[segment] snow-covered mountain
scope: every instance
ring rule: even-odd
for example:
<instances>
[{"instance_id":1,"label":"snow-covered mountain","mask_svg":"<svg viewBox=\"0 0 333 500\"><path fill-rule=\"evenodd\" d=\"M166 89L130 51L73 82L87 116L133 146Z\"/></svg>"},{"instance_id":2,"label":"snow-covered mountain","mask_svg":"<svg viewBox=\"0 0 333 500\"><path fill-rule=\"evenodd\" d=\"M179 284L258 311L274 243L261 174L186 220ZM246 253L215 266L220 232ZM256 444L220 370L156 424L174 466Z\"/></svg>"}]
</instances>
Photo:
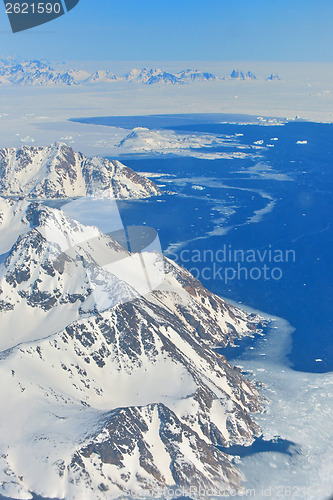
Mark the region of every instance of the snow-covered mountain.
<instances>
[{"instance_id":1,"label":"snow-covered mountain","mask_svg":"<svg viewBox=\"0 0 333 500\"><path fill-rule=\"evenodd\" d=\"M218 80L218 77L213 74L208 72L203 72L198 70L194 70L188 69L180 72L175 76L178 76L181 80L186 81L188 80L193 81L209 81Z\"/></svg>"},{"instance_id":2,"label":"snow-covered mountain","mask_svg":"<svg viewBox=\"0 0 333 500\"><path fill-rule=\"evenodd\" d=\"M271 75L266 79L268 80L272 80L270 81L276 80L280 80L280 78L278 74L276 73L271 73Z\"/></svg>"},{"instance_id":3,"label":"snow-covered mountain","mask_svg":"<svg viewBox=\"0 0 333 500\"><path fill-rule=\"evenodd\" d=\"M229 78L233 80L244 80L248 79L253 80L257 79L253 72L249 71L246 73L243 72L237 68L234 68Z\"/></svg>"},{"instance_id":4,"label":"snow-covered mountain","mask_svg":"<svg viewBox=\"0 0 333 500\"><path fill-rule=\"evenodd\" d=\"M87 82L94 82L92 83L101 82L113 82L118 80L118 77L113 73L110 71L101 70L97 71L93 74L88 76L86 79Z\"/></svg>"},{"instance_id":5,"label":"snow-covered mountain","mask_svg":"<svg viewBox=\"0 0 333 500\"><path fill-rule=\"evenodd\" d=\"M14 59L2 59L0 62L0 79L1 83L6 84L28 85L37 86L52 86L73 85L77 84L71 73L67 71L58 71L53 68L47 63L39 60L23 61L18 61Z\"/></svg>"},{"instance_id":6,"label":"snow-covered mountain","mask_svg":"<svg viewBox=\"0 0 333 500\"><path fill-rule=\"evenodd\" d=\"M36 147L8 148L0 150L0 195L13 196L26 196L30 198L67 198L81 196L103 194L103 192L116 199L127 198L143 198L156 195L160 193L156 185L149 179L138 174L118 161L113 161L96 157L89 159L81 153L74 152L72 148L61 142L48 147Z\"/></svg>"},{"instance_id":7,"label":"snow-covered mountain","mask_svg":"<svg viewBox=\"0 0 333 500\"><path fill-rule=\"evenodd\" d=\"M158 83L169 84L180 84L193 81L209 81L218 80L218 77L211 73L188 69L187 70L183 70L177 73L172 73L159 69L134 69L119 79L126 81L147 84L149 85Z\"/></svg>"},{"instance_id":8,"label":"snow-covered mountain","mask_svg":"<svg viewBox=\"0 0 333 500\"><path fill-rule=\"evenodd\" d=\"M136 127L126 135L116 146L124 153L146 153L164 155L174 154L178 155L181 154L189 156L202 155L202 148L222 146L229 147L237 146L236 139L238 138L222 135L202 134L176 133L170 130L152 130L142 127Z\"/></svg>"},{"instance_id":9,"label":"snow-covered mountain","mask_svg":"<svg viewBox=\"0 0 333 500\"><path fill-rule=\"evenodd\" d=\"M183 81L176 75L165 71L160 69L145 69L147 68L140 69L134 68L129 72L119 79L129 82L141 83L149 85L158 83L169 84L179 84Z\"/></svg>"},{"instance_id":10,"label":"snow-covered mountain","mask_svg":"<svg viewBox=\"0 0 333 500\"><path fill-rule=\"evenodd\" d=\"M257 78L253 72L249 71L248 71L245 76L245 78L254 80L257 79Z\"/></svg>"},{"instance_id":11,"label":"snow-covered mountain","mask_svg":"<svg viewBox=\"0 0 333 500\"><path fill-rule=\"evenodd\" d=\"M114 239L93 228L78 223L62 212L31 201L0 199L0 226L2 262L0 266L0 371L2 383L0 387L0 493L5 496L26 499L31 498L31 493L51 498L106 500L127 496L162 497L164 487L200 488L204 491L230 492L239 489L242 476L229 456L219 451L216 445L249 444L261 432L250 415L261 408L258 390L214 350L256 330L261 319L257 316L247 314L207 291L192 275L168 259L164 259L165 280L156 288L142 297L136 275L137 259ZM107 307L95 309L102 292L108 298ZM209 495L201 492L190 496L204 498ZM154 252L146 257L156 258Z\"/></svg>"},{"instance_id":12,"label":"snow-covered mountain","mask_svg":"<svg viewBox=\"0 0 333 500\"><path fill-rule=\"evenodd\" d=\"M76 83L81 83L86 81L92 76L90 72L84 70L74 69L70 69L66 72L73 78Z\"/></svg>"},{"instance_id":13,"label":"snow-covered mountain","mask_svg":"<svg viewBox=\"0 0 333 500\"><path fill-rule=\"evenodd\" d=\"M93 73L72 68L55 70L49 63L43 61L6 58L0 61L0 84L8 85L12 84L23 85L43 86L50 85L71 85L93 83L124 82L132 82L151 85L152 84L181 84L185 82L198 81L207 81L219 79L211 73L188 69L175 73L168 72L161 69L147 68L139 69L135 68L124 75L115 75L111 70L98 70Z\"/></svg>"},{"instance_id":14,"label":"snow-covered mountain","mask_svg":"<svg viewBox=\"0 0 333 500\"><path fill-rule=\"evenodd\" d=\"M9 85L13 84L20 85L45 86L74 85L83 85L91 83L102 83L131 82L148 85L159 84L179 84L195 82L205 82L221 80L257 80L256 76L252 71L244 72L237 68L234 68L230 76L219 77L211 73L195 69L187 69L174 73L156 68L134 68L123 75L116 75L110 70L98 70L93 73L80 69L71 68L65 69L63 63L57 70L49 63L45 61L33 60L27 60L8 58L4 58L0 60L0 85ZM270 80L279 80L277 73L272 73L267 79Z\"/></svg>"}]
</instances>

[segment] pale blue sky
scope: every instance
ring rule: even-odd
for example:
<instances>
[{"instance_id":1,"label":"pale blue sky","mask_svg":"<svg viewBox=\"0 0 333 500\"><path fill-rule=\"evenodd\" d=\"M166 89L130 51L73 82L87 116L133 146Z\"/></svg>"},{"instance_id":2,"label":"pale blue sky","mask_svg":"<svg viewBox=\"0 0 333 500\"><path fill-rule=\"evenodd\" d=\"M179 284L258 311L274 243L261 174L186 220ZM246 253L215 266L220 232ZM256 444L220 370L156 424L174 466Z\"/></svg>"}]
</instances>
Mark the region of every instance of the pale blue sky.
<instances>
[{"instance_id":1,"label":"pale blue sky","mask_svg":"<svg viewBox=\"0 0 333 500\"><path fill-rule=\"evenodd\" d=\"M2 1L0 12L0 55L15 55L32 58L44 57L53 60L202 60L333 61L333 0L143 0L80 0L78 6L64 16L43 26L17 34L12 34Z\"/></svg>"}]
</instances>

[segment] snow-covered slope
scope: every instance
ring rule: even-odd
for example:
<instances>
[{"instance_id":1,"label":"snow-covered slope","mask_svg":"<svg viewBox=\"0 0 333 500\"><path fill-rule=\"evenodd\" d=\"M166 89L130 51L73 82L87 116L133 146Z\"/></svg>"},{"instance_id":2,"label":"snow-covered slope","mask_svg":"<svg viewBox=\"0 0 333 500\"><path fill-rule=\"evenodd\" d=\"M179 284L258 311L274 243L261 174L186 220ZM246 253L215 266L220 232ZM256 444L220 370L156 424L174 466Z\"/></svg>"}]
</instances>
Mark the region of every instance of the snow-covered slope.
<instances>
[{"instance_id":1,"label":"snow-covered slope","mask_svg":"<svg viewBox=\"0 0 333 500\"><path fill-rule=\"evenodd\" d=\"M171 84L182 83L182 81L177 75L164 71L160 69L148 69L144 68L142 69L138 69L134 68L128 73L121 77L121 80L131 82L147 84L147 85L159 83L167 84Z\"/></svg>"},{"instance_id":2,"label":"snow-covered slope","mask_svg":"<svg viewBox=\"0 0 333 500\"><path fill-rule=\"evenodd\" d=\"M58 143L48 147L35 147L9 148L0 150L0 195L13 196L27 196L31 198L64 198L107 193L107 195L117 199L126 198L143 198L156 195L160 192L156 185L148 179L139 175L118 161L111 161L97 157L89 159L82 154L74 152L71 148L62 143Z\"/></svg>"},{"instance_id":3,"label":"snow-covered slope","mask_svg":"<svg viewBox=\"0 0 333 500\"><path fill-rule=\"evenodd\" d=\"M198 81L207 81L219 79L211 73L188 69L176 73L172 73L159 69L149 68L138 69L134 68L124 75L118 76L109 70L98 70L93 73L73 68L56 70L47 62L35 60L26 60L8 58L0 60L0 84L8 85L12 84L23 85L43 86L56 85L70 85L90 83L129 82L133 82L151 85L156 83L165 84L181 84L185 82Z\"/></svg>"},{"instance_id":4,"label":"snow-covered slope","mask_svg":"<svg viewBox=\"0 0 333 500\"><path fill-rule=\"evenodd\" d=\"M271 73L271 75L266 79L268 80L272 80L270 81L276 80L280 80L280 78L278 74L276 73Z\"/></svg>"},{"instance_id":5,"label":"snow-covered slope","mask_svg":"<svg viewBox=\"0 0 333 500\"><path fill-rule=\"evenodd\" d=\"M179 154L193 156L203 153L198 151L204 148L220 146L230 147L232 146L237 147L237 137L232 137L223 135L203 134L176 133L172 131L164 130L152 130L142 127L136 127L115 146L123 152L132 153L174 154Z\"/></svg>"},{"instance_id":6,"label":"snow-covered slope","mask_svg":"<svg viewBox=\"0 0 333 500\"><path fill-rule=\"evenodd\" d=\"M194 70L188 69L180 72L175 76L178 76L181 80L186 81L211 81L218 80L218 77L213 74L208 72L203 72L198 70Z\"/></svg>"},{"instance_id":7,"label":"snow-covered slope","mask_svg":"<svg viewBox=\"0 0 333 500\"><path fill-rule=\"evenodd\" d=\"M190 70L192 69L183 70L177 73L172 73L159 69L133 69L128 73L119 79L126 81L146 84L150 85L151 84L161 83L166 84L180 84L193 81L211 81L219 79L216 76L210 73L197 70Z\"/></svg>"},{"instance_id":8,"label":"snow-covered slope","mask_svg":"<svg viewBox=\"0 0 333 500\"><path fill-rule=\"evenodd\" d=\"M256 80L257 78L252 71L244 72L235 67L230 76L217 76L213 73L196 69L187 69L176 72L169 71L157 68L134 68L123 75L116 74L108 69L98 69L92 73L83 69L67 68L62 64L53 66L46 61L17 59L13 58L5 58L0 60L0 85L13 85L52 86L83 85L91 83L128 82L132 82L149 85L158 84L179 84L195 82L205 82L221 80ZM278 80L277 73L272 73L268 80Z\"/></svg>"},{"instance_id":9,"label":"snow-covered slope","mask_svg":"<svg viewBox=\"0 0 333 500\"><path fill-rule=\"evenodd\" d=\"M66 72L73 78L76 83L80 83L85 81L89 79L92 76L90 72L84 70L74 69L70 69Z\"/></svg>"},{"instance_id":10,"label":"snow-covered slope","mask_svg":"<svg viewBox=\"0 0 333 500\"><path fill-rule=\"evenodd\" d=\"M236 338L254 332L260 320L258 316L248 315L207 291L192 275L168 259L164 259L165 279L157 288L142 296L135 271L129 271L137 258L97 229L79 224L60 211L31 202L0 199L0 232L3 256L0 268L0 374L2 382L0 389L0 494L17 498L32 498L31 492L46 497L73 499L111 499L126 495L162 496L165 486L199 487L205 490L232 491L240 487L241 475L229 457L218 450L215 444L250 443L260 431L249 413L260 409L259 395L256 388L214 351L213 346L224 345ZM107 307L96 309L100 288L109 299ZM14 230L21 235L12 246ZM14 228L10 238L6 239L8 226ZM203 498L209 495L193 495Z\"/></svg>"},{"instance_id":11,"label":"snow-covered slope","mask_svg":"<svg viewBox=\"0 0 333 500\"><path fill-rule=\"evenodd\" d=\"M95 83L104 82L114 82L118 79L116 75L110 71L98 70L93 74L89 76L86 80L88 82Z\"/></svg>"},{"instance_id":12,"label":"snow-covered slope","mask_svg":"<svg viewBox=\"0 0 333 500\"><path fill-rule=\"evenodd\" d=\"M246 73L245 73L237 68L234 68L229 78L233 80L246 80L248 79L253 80L257 79L253 72L249 71Z\"/></svg>"}]
</instances>

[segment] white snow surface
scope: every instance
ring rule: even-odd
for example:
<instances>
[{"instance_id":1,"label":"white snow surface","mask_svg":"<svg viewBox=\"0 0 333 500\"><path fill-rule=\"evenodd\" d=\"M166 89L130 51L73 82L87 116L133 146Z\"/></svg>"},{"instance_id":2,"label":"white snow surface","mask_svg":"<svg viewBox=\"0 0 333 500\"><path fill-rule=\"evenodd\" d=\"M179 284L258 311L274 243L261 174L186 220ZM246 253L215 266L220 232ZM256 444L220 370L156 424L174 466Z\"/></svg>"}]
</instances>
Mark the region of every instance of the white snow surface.
<instances>
[{"instance_id":1,"label":"white snow surface","mask_svg":"<svg viewBox=\"0 0 333 500\"><path fill-rule=\"evenodd\" d=\"M136 154L147 153L163 155L177 155L209 159L223 158L227 159L251 157L258 155L256 150L250 146L242 145L240 146L236 136L211 134L200 134L176 133L172 131L164 130L150 130L144 127L136 127L119 142L115 146L115 152L123 154L127 153ZM231 149L238 149L235 151L218 152L200 151L203 149L218 147L221 146ZM246 152L242 152L245 148Z\"/></svg>"},{"instance_id":2,"label":"white snow surface","mask_svg":"<svg viewBox=\"0 0 333 500\"><path fill-rule=\"evenodd\" d=\"M118 161L110 161L106 159L95 157L89 159L80 153L75 152L72 148L63 143L57 143L47 147L38 147L24 146L20 148L6 148L0 150L0 194L7 196L25 196L31 198L71 198L90 195L115 199L138 198L144 198L158 194L159 190L152 181L135 173L135 172Z\"/></svg>"},{"instance_id":3,"label":"white snow surface","mask_svg":"<svg viewBox=\"0 0 333 500\"><path fill-rule=\"evenodd\" d=\"M113 147L130 133L116 127L98 126L69 122L68 118L79 117L106 116L128 116L137 115L207 113L248 114L257 117L276 117L293 120L296 116L302 119L323 122L333 122L333 64L279 63L246 63L257 76L258 80L219 80L206 82L194 82L190 85L131 85L124 81L106 82L99 82L97 91L95 85L35 86L10 86L2 85L0 99L0 121L2 146L19 146L31 143L46 146L57 141L69 143L75 150L90 156L99 155L113 155L121 153L121 149ZM92 64L82 62L78 63L68 63L67 67L77 67L77 71L86 71L91 74L99 70L108 71L111 67L115 73L124 73L132 68L134 63L116 63ZM196 66L201 71L208 71L215 74L230 74L234 67L243 67L243 63L231 62L203 63L197 62ZM188 62L170 63L160 64L169 72L176 74L189 66ZM267 81L264 79L273 71L277 71L282 80ZM139 65L149 67L152 63L146 62ZM236 93L238 98L234 99Z\"/></svg>"},{"instance_id":4,"label":"white snow surface","mask_svg":"<svg viewBox=\"0 0 333 500\"><path fill-rule=\"evenodd\" d=\"M75 68L65 68L63 64L55 63L56 69L46 61L32 60L27 60L9 57L0 59L0 83L3 85L29 85L36 86L73 85L117 81L132 82L150 85L155 84L179 84L197 81L207 82L221 79L215 75L206 71L187 69L173 73L157 68L134 68L123 75L116 75L109 70L98 69L93 73ZM255 75L250 71L245 74L238 69L234 69L230 77L225 75L222 79L228 79L229 78L242 80L249 79L256 79Z\"/></svg>"},{"instance_id":5,"label":"white snow surface","mask_svg":"<svg viewBox=\"0 0 333 500\"><path fill-rule=\"evenodd\" d=\"M171 470L191 470L200 483L231 491L238 487L242 477L229 459L223 454L216 460L210 440L211 427L225 443L250 443L259 430L249 416L249 408L260 409L257 390L228 365L210 346L227 343L235 336L247 335L260 319L245 313L206 291L189 273L165 258L165 280L153 291L141 297L136 258L95 227L83 226L59 210L20 200L16 202L0 198L0 229L4 258L0 268L1 333L0 342L1 402L0 417L3 424L0 430L0 494L29 500L32 492L47 497L73 499L82 498L91 499L119 498L126 489L145 496L163 485L176 485ZM96 312L96 298L90 289L96 285L104 287L109 300L108 307ZM112 454L118 439L125 445L116 461ZM205 336L192 326L201 323ZM14 233L22 233L13 246ZM111 261L119 263L110 269L106 264ZM149 456L145 458L143 446L149 448ZM14 229L7 238L7 227Z\"/></svg>"},{"instance_id":6,"label":"white snow surface","mask_svg":"<svg viewBox=\"0 0 333 500\"><path fill-rule=\"evenodd\" d=\"M125 82L107 82L102 77L97 94L93 85L48 86L41 80L38 89L24 85L11 87L6 76L1 76L0 115L2 146L17 147L35 142L46 147L56 140L65 141L88 156L109 154L130 133L124 129L67 122L69 118L76 117L210 112L236 113L293 119L297 116L303 119L331 123L333 115L333 64L273 63L254 63L250 65L258 80L230 80L209 82L209 92L206 84L184 85L130 86ZM70 484L68 473L59 474L72 457L78 443L85 444L91 439L92 430L100 421L101 441L106 431L103 426L111 408L120 401L109 399L107 410L99 405L100 399L94 388L104 384L105 376L101 383L95 364L91 370L92 387L88 392L93 404L88 408L75 393L72 381L77 384L79 394L83 378L76 366L81 369L82 359L64 342L64 356L70 368L69 382L61 365L63 354L57 347L58 337L70 321L88 321L88 308L82 313L71 306L68 315L64 314L65 304L53 312L31 311L27 305L20 304L21 312L15 319L15 330L1 317L2 332L14 331L14 337L3 343L11 349L1 353L0 366L2 380L1 389L1 417L9 426L0 430L1 462L1 495L30 500L32 490L42 495L61 498L104 498L97 487L109 473L121 480L114 466L100 463L98 456L83 458L92 478L92 484L82 483L78 475L73 474L74 481ZM304 486L306 500L329 498L333 490L332 476L330 468L333 459L330 444L332 440L331 375L297 374L281 364L281 359L276 354L284 350L284 345L276 345L277 335L271 336L260 351L266 354L257 359L244 359L243 366L267 384L266 394L271 402L267 412L258 419L267 438L277 434L292 440L302 447L302 456L290 458L277 454L263 454L243 460L241 468L248 480L247 485L256 487L259 498L262 486ZM32 229L25 219L26 202L19 203L1 200L1 268L3 273L4 261L19 235L28 235ZM177 387L172 394L165 393L165 402L174 403L174 410L181 419L192 414L197 403L189 398L181 399L181 388ZM154 422L148 437L159 458L159 469L164 471L166 480L170 482L167 460L160 442L152 437L158 421L155 408L143 417ZM245 67L238 63L197 63L197 67L216 73L230 74L233 67ZM83 81L101 68L84 69L88 64L82 64L82 68L68 73L70 78ZM210 419L219 419L222 433L227 436L224 420L225 412L213 403ZM134 403L147 403L139 367L135 372L143 390L136 395L127 387ZM161 66L174 75L189 64L168 63ZM137 472L138 457L136 450L124 466ZM70 275L65 286L82 287L79 275ZM251 175L271 174L264 165L257 165ZM277 71L282 80L264 81L266 75ZM277 320L278 332L290 331L290 326ZM129 71L128 63L118 63L122 73ZM115 485L108 498L119 494L119 487ZM160 362L164 363L169 377L170 366L164 358ZM116 66L106 62L105 71ZM189 389L194 379L190 377L187 381ZM196 419L192 428L199 430ZM138 67L152 67L145 62ZM269 497L279 498L275 491ZM60 309L63 319L58 323ZM152 380L158 373L151 371ZM116 387L121 382L115 378ZM308 412L309 404L314 411Z\"/></svg>"},{"instance_id":7,"label":"white snow surface","mask_svg":"<svg viewBox=\"0 0 333 500\"><path fill-rule=\"evenodd\" d=\"M333 486L332 467L333 455L331 447L333 436L333 417L332 395L333 377L331 373L321 374L297 372L289 368L286 356L290 348L291 336L294 329L286 320L255 311L272 321L270 332L256 345L255 350L248 351L236 362L245 372L250 373L252 379L260 379L264 385L262 390L269 402L264 412L258 415L256 419L263 431L264 439L270 439L280 436L295 443L292 456L271 452L260 453L242 459L239 466L247 479L243 489L252 490L252 498L271 498L275 500L292 496L312 500L325 500L332 498ZM245 498L236 494L235 498Z\"/></svg>"}]
</instances>

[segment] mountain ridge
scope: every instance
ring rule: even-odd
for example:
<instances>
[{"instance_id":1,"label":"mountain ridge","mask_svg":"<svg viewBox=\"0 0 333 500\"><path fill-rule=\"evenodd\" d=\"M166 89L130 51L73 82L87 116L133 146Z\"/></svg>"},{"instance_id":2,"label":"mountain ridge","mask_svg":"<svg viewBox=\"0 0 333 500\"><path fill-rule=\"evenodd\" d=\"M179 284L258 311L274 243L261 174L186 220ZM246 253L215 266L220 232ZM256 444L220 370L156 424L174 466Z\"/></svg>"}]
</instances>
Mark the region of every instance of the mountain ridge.
<instances>
[{"instance_id":1,"label":"mountain ridge","mask_svg":"<svg viewBox=\"0 0 333 500\"><path fill-rule=\"evenodd\" d=\"M123 75L117 75L109 70L97 70L92 73L88 71L71 68L67 68L62 65L57 69L52 65L46 61L17 59L13 58L4 58L0 60L0 85L41 86L69 86L113 83L118 82L143 84L148 85L165 84L174 85L189 84L195 82L210 82L228 80L259 80L252 71L244 72L237 68L233 69L232 73L227 76L218 76L212 73L196 69L186 69L176 72L172 72L157 68L134 68ZM275 77L276 73L272 73L266 80L281 80Z\"/></svg>"},{"instance_id":2,"label":"mountain ridge","mask_svg":"<svg viewBox=\"0 0 333 500\"><path fill-rule=\"evenodd\" d=\"M0 433L0 494L30 499L33 492L44 497L102 499L120 498L130 491L132 496L148 496L167 487L197 488L233 492L241 487L242 476L230 458L216 448L217 444L250 444L261 432L251 414L262 409L262 399L256 387L214 350L215 346L227 345L244 336L254 334L263 322L259 316L247 314L209 292L191 274L169 259L163 258L165 278L156 288L142 295L134 272L138 266L137 258L111 237L94 228L79 223L60 210L33 202L0 198L0 231L5 259L0 265L0 316L2 324L0 366L3 383L0 389L0 399L8 402L0 408L1 417L7 426ZM17 232L6 240L9 227ZM104 307L95 308L103 295ZM156 258L148 252L146 258ZM200 499L210 496L200 493Z\"/></svg>"},{"instance_id":3,"label":"mountain ridge","mask_svg":"<svg viewBox=\"0 0 333 500\"><path fill-rule=\"evenodd\" d=\"M56 143L48 147L24 146L20 148L6 148L0 150L0 196L23 196L31 198L68 198L80 196L95 195L111 197L115 199L140 198L155 196L161 193L160 189L149 179L140 175L116 160L112 161L102 158L94 157L90 159L81 153L77 153L70 147L63 143Z\"/></svg>"}]
</instances>

